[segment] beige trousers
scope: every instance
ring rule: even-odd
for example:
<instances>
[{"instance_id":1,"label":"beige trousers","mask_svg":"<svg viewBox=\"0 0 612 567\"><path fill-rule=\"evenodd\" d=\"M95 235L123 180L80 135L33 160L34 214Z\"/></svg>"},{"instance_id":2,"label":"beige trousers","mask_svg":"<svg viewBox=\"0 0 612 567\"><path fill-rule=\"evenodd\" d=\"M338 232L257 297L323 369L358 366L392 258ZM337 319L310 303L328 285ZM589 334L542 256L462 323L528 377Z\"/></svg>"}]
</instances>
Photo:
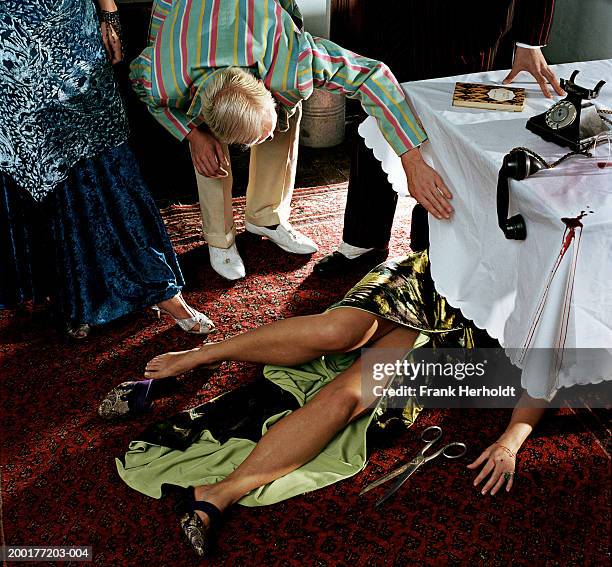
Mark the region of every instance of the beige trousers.
<instances>
[{"instance_id":1,"label":"beige trousers","mask_svg":"<svg viewBox=\"0 0 612 567\"><path fill-rule=\"evenodd\" d=\"M251 148L245 217L246 221L257 226L269 226L279 224L289 219L290 206L295 180L297 161L301 104L289 122L289 130L285 132L275 132L273 139ZM203 177L196 170L196 175L204 236L209 245L218 248L229 248L235 241L235 228L233 220L232 197L232 189L233 179L230 165L227 177L219 179ZM229 162L228 148L225 144L223 148Z\"/></svg>"}]
</instances>

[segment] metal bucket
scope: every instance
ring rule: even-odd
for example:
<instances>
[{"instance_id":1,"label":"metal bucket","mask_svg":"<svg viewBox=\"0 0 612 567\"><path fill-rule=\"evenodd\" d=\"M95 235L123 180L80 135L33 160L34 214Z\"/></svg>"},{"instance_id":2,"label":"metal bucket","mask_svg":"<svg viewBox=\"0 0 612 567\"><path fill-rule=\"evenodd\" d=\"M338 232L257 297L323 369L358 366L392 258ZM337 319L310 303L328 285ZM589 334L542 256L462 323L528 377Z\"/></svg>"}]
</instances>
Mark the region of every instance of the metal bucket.
<instances>
[{"instance_id":1,"label":"metal bucket","mask_svg":"<svg viewBox=\"0 0 612 567\"><path fill-rule=\"evenodd\" d=\"M344 141L345 125L345 97L322 90L315 89L313 93L303 104L303 110L301 122L300 143L305 146L315 148L324 148L336 146Z\"/></svg>"}]
</instances>

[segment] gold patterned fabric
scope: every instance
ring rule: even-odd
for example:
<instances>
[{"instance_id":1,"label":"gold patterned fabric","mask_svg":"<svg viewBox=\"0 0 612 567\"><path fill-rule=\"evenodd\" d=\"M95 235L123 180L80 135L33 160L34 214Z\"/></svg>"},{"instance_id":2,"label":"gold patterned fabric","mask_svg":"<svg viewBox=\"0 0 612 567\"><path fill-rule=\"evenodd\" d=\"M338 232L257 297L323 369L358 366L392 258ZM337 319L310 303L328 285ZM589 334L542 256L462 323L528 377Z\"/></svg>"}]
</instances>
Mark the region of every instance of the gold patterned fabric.
<instances>
[{"instance_id":1,"label":"gold patterned fabric","mask_svg":"<svg viewBox=\"0 0 612 567\"><path fill-rule=\"evenodd\" d=\"M349 307L360 309L407 327L420 331L430 338L430 346L437 348L473 348L474 344L472 323L464 318L460 311L450 306L445 299L436 291L431 277L429 259L427 250L384 262L371 271L346 294L344 298L330 308Z\"/></svg>"}]
</instances>

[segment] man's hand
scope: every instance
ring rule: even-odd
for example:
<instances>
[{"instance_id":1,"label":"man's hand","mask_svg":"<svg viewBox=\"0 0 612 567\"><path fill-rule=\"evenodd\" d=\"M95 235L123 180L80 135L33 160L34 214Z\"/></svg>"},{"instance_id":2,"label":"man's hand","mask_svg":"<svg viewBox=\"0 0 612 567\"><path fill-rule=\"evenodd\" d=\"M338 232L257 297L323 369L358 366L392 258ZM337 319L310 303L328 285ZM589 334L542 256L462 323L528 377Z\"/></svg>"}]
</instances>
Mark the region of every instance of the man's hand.
<instances>
[{"instance_id":1,"label":"man's hand","mask_svg":"<svg viewBox=\"0 0 612 567\"><path fill-rule=\"evenodd\" d=\"M187 136L190 146L193 164L197 171L203 176L211 178L223 178L228 176L229 164L228 160L219 141L210 133L203 132L195 127Z\"/></svg>"},{"instance_id":2,"label":"man's hand","mask_svg":"<svg viewBox=\"0 0 612 567\"><path fill-rule=\"evenodd\" d=\"M561 96L565 94L557 78L548 65L542 53L540 48L526 48L517 46L516 49L512 70L504 80L502 84L510 84L521 71L526 71L532 75L538 83L544 95L548 98L552 98L547 84L550 83L556 93Z\"/></svg>"},{"instance_id":3,"label":"man's hand","mask_svg":"<svg viewBox=\"0 0 612 567\"><path fill-rule=\"evenodd\" d=\"M409 193L414 198L430 213L438 219L449 219L453 211L453 209L448 200L452 199L452 195L436 171L432 168L424 161L418 147L403 154L401 158L402 165L406 174Z\"/></svg>"}]
</instances>

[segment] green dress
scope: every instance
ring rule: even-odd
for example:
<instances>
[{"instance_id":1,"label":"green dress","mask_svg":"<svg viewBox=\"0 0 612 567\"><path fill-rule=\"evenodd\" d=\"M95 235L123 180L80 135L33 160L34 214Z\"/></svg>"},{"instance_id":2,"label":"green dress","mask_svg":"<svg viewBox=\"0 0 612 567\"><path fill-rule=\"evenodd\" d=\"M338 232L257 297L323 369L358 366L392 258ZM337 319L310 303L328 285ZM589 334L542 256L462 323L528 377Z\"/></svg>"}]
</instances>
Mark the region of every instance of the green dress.
<instances>
[{"instance_id":1,"label":"green dress","mask_svg":"<svg viewBox=\"0 0 612 567\"><path fill-rule=\"evenodd\" d=\"M186 487L218 482L232 472L247 456L270 426L310 400L321 389L355 361L360 353L352 353L323 356L298 367L264 366L264 379L246 385L150 427L131 443L123 459L116 460L119 475L131 487L154 498L161 498L164 484ZM429 261L426 251L383 263L369 273L330 309L347 308L361 309L421 332L412 350L423 346L473 348L473 327L435 291L429 272ZM413 423L421 409L413 399L402 410L387 408L386 399L382 398L372 412L349 425L335 437L317 457L289 474L251 492L238 502L247 506L269 505L326 486L354 475L364 468L367 459L366 434L369 428L385 429L399 422L408 427Z\"/></svg>"}]
</instances>

